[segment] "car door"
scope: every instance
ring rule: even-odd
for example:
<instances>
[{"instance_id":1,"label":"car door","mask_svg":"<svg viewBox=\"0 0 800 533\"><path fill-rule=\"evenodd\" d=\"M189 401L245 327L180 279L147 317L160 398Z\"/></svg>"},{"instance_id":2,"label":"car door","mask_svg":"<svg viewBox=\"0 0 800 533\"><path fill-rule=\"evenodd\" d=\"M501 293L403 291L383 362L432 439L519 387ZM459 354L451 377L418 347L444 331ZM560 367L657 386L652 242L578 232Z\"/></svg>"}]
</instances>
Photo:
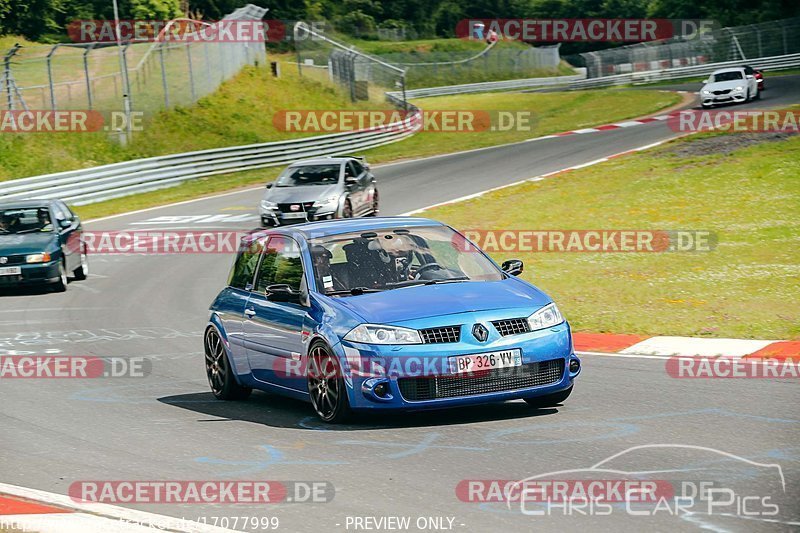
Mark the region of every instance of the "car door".
<instances>
[{"instance_id":1,"label":"car door","mask_svg":"<svg viewBox=\"0 0 800 533\"><path fill-rule=\"evenodd\" d=\"M366 188L365 171L362 165L356 161L351 160L347 162L348 170L348 174L355 177L356 181L352 183L350 197L351 195L354 216L363 214L365 209L366 199Z\"/></svg>"},{"instance_id":2,"label":"car door","mask_svg":"<svg viewBox=\"0 0 800 533\"><path fill-rule=\"evenodd\" d=\"M288 375L290 370L297 367L297 362L301 360L304 348L302 338L303 326L307 319L307 307L297 301L276 301L270 290L270 286L287 285L298 294L307 292L302 260L298 243L287 236L275 235L270 238L264 250L256 277L254 289L250 294L245 309L245 318L243 324L246 350L249 363L254 379L279 386L305 390L305 382L298 379L297 374Z\"/></svg>"},{"instance_id":3,"label":"car door","mask_svg":"<svg viewBox=\"0 0 800 533\"><path fill-rule=\"evenodd\" d=\"M253 289L255 276L263 248L263 243L258 240L245 240L240 248L230 274L227 288L221 292L213 303L212 308L219 318L225 331L228 342L233 365L238 374L245 374L250 370L245 345L243 325L245 316L244 312L250 295Z\"/></svg>"},{"instance_id":4,"label":"car door","mask_svg":"<svg viewBox=\"0 0 800 533\"><path fill-rule=\"evenodd\" d=\"M54 228L59 234L61 250L64 255L66 268L69 273L76 269L80 266L81 234L80 226L75 221L75 216L62 201L53 202L52 211L55 219Z\"/></svg>"}]
</instances>

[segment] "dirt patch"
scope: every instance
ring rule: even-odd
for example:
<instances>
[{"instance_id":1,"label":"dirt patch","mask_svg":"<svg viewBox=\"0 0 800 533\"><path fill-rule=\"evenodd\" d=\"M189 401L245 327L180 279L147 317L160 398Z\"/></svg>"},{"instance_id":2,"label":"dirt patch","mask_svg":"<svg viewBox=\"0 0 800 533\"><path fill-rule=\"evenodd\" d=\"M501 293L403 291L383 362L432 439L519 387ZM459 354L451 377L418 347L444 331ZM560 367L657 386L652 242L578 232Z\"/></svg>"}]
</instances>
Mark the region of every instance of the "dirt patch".
<instances>
[{"instance_id":1,"label":"dirt patch","mask_svg":"<svg viewBox=\"0 0 800 533\"><path fill-rule=\"evenodd\" d=\"M691 157L713 155L723 155L755 145L768 142L777 142L786 140L796 134L790 133L773 132L769 133L733 133L699 138L685 142L678 143L661 151L661 155L676 155L680 157Z\"/></svg>"}]
</instances>

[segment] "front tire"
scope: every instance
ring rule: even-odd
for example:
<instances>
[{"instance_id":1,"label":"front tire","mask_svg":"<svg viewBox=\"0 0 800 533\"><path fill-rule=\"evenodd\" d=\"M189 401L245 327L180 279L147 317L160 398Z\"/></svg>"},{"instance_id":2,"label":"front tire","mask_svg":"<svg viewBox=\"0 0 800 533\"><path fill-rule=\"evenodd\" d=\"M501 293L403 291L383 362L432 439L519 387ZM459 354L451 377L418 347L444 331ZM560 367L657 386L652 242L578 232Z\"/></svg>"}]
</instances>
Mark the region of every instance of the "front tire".
<instances>
[{"instance_id":1,"label":"front tire","mask_svg":"<svg viewBox=\"0 0 800 533\"><path fill-rule=\"evenodd\" d=\"M552 407L563 403L570 395L573 389L571 385L568 389L551 394L532 398L524 398L525 402L531 407L536 408Z\"/></svg>"},{"instance_id":2,"label":"front tire","mask_svg":"<svg viewBox=\"0 0 800 533\"><path fill-rule=\"evenodd\" d=\"M86 280L88 276L89 272L88 256L87 255L85 245L81 251L80 258L80 265L73 273L75 280L82 281Z\"/></svg>"},{"instance_id":3,"label":"front tire","mask_svg":"<svg viewBox=\"0 0 800 533\"><path fill-rule=\"evenodd\" d=\"M312 346L309 352L307 370L308 389L312 405L318 417L324 422L334 424L345 422L352 414L339 362L326 346L320 342Z\"/></svg>"},{"instance_id":4,"label":"front tire","mask_svg":"<svg viewBox=\"0 0 800 533\"><path fill-rule=\"evenodd\" d=\"M58 280L52 284L52 287L55 292L65 292L68 287L68 282L67 271L63 259L59 264L59 271L58 269L59 276Z\"/></svg>"},{"instance_id":5,"label":"front tire","mask_svg":"<svg viewBox=\"0 0 800 533\"><path fill-rule=\"evenodd\" d=\"M353 212L352 205L349 199L347 201L346 199L342 212L342 218L346 218L345 219L354 217L353 216Z\"/></svg>"},{"instance_id":6,"label":"front tire","mask_svg":"<svg viewBox=\"0 0 800 533\"><path fill-rule=\"evenodd\" d=\"M252 389L247 387L242 387L237 383L225 350L224 344L218 332L213 328L209 328L205 336L205 363L207 376L212 392L217 399L228 401L244 400L250 396Z\"/></svg>"},{"instance_id":7,"label":"front tire","mask_svg":"<svg viewBox=\"0 0 800 533\"><path fill-rule=\"evenodd\" d=\"M377 189L375 189L373 196L372 209L371 216L377 216L379 213L379 193Z\"/></svg>"}]
</instances>

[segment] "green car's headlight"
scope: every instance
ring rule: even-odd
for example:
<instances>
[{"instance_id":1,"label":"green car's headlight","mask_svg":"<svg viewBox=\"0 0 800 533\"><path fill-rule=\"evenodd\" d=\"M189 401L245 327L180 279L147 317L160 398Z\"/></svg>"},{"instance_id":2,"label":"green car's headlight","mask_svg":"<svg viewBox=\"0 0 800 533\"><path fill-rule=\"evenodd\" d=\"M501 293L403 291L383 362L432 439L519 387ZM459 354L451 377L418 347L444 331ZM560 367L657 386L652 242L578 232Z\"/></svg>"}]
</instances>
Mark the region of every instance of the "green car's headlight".
<instances>
[{"instance_id":1,"label":"green car's headlight","mask_svg":"<svg viewBox=\"0 0 800 533\"><path fill-rule=\"evenodd\" d=\"M551 303L529 316L527 320L531 330L532 331L549 328L560 324L564 322L564 318L557 307L555 303Z\"/></svg>"},{"instance_id":2,"label":"green car's headlight","mask_svg":"<svg viewBox=\"0 0 800 533\"><path fill-rule=\"evenodd\" d=\"M413 329L399 327L368 324L361 324L349 332L343 339L355 343L395 345L400 344L421 344L422 342L419 332Z\"/></svg>"}]
</instances>

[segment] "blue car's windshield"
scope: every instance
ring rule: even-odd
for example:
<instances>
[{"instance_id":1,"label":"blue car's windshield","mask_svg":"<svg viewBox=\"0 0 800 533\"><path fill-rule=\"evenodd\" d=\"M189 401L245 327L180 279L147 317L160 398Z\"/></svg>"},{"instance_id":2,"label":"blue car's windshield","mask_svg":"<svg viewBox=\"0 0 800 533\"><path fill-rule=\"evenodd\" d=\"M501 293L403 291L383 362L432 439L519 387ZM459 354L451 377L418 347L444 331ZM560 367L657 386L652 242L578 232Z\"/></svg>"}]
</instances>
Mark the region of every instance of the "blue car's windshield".
<instances>
[{"instance_id":1,"label":"blue car's windshield","mask_svg":"<svg viewBox=\"0 0 800 533\"><path fill-rule=\"evenodd\" d=\"M30 208L16 208L0 210L0 234L13 234L43 232L49 232L53 230L53 226L50 217L49 211L47 207L34 207Z\"/></svg>"},{"instance_id":2,"label":"blue car's windshield","mask_svg":"<svg viewBox=\"0 0 800 533\"><path fill-rule=\"evenodd\" d=\"M329 185L336 184L339 180L340 168L340 164L324 164L322 165L305 165L287 168L278 179L276 183L276 187L290 187L312 185Z\"/></svg>"},{"instance_id":3,"label":"blue car's windshield","mask_svg":"<svg viewBox=\"0 0 800 533\"><path fill-rule=\"evenodd\" d=\"M355 294L377 290L395 289L422 284L446 283L464 281L499 281L505 276L483 253L458 233L445 226L403 228L343 234L309 240L318 292L329 294Z\"/></svg>"}]
</instances>

